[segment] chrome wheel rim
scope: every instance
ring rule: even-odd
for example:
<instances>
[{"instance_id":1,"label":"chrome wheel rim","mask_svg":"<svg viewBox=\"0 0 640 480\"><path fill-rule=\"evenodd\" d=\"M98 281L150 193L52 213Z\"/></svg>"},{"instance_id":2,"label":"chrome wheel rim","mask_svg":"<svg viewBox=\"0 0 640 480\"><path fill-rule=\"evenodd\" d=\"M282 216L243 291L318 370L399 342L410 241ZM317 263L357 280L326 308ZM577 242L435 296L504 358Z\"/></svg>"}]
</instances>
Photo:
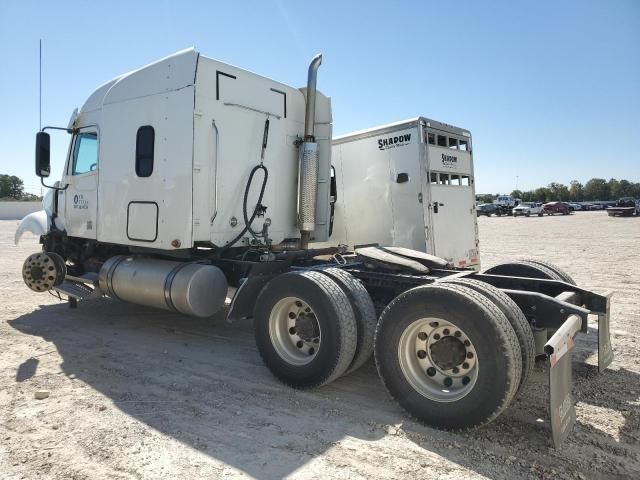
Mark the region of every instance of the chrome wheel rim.
<instances>
[{"instance_id":1,"label":"chrome wheel rim","mask_svg":"<svg viewBox=\"0 0 640 480\"><path fill-rule=\"evenodd\" d=\"M58 267L53 259L45 253L41 252L29 256L24 263L22 273L24 281L29 288L37 292L44 292L54 287L60 274Z\"/></svg>"},{"instance_id":2,"label":"chrome wheel rim","mask_svg":"<svg viewBox=\"0 0 640 480\"><path fill-rule=\"evenodd\" d=\"M269 333L272 345L281 358L292 365L300 366L308 364L316 357L321 345L321 333L320 326L314 311L308 304L298 297L286 297L278 301L274 306L269 317Z\"/></svg>"},{"instance_id":3,"label":"chrome wheel rim","mask_svg":"<svg viewBox=\"0 0 640 480\"><path fill-rule=\"evenodd\" d=\"M441 402L457 401L467 395L473 388L477 380L479 364L475 347L464 331L454 324L441 318L430 317L417 320L408 326L401 336L398 347L399 362L404 377L418 393L431 400Z\"/></svg>"}]
</instances>

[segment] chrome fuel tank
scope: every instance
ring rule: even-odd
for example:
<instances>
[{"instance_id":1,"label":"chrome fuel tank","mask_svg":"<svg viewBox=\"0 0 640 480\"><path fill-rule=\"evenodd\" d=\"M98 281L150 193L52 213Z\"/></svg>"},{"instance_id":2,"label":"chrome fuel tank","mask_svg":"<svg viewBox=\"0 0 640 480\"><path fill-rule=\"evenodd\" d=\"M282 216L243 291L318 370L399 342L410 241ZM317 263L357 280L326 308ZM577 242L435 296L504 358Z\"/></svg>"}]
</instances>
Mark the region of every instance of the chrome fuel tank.
<instances>
[{"instance_id":1,"label":"chrome fuel tank","mask_svg":"<svg viewBox=\"0 0 640 480\"><path fill-rule=\"evenodd\" d=\"M162 260L132 256L115 256L106 261L100 270L99 279L100 288L110 297L133 303L178 312L195 317L209 317L223 307L226 298L228 285L224 273L217 267L210 265Z\"/></svg>"}]
</instances>

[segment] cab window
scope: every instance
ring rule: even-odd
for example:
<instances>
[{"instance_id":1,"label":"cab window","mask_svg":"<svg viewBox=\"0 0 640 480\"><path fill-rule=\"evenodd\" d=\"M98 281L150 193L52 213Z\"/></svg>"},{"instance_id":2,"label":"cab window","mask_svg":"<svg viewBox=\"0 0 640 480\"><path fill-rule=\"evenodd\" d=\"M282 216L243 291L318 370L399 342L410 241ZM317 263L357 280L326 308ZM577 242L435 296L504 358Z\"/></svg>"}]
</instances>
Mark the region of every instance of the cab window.
<instances>
[{"instance_id":1,"label":"cab window","mask_svg":"<svg viewBox=\"0 0 640 480\"><path fill-rule=\"evenodd\" d=\"M90 172L96 170L98 158L97 141L97 132L84 132L77 135L75 140L72 175L78 175Z\"/></svg>"}]
</instances>

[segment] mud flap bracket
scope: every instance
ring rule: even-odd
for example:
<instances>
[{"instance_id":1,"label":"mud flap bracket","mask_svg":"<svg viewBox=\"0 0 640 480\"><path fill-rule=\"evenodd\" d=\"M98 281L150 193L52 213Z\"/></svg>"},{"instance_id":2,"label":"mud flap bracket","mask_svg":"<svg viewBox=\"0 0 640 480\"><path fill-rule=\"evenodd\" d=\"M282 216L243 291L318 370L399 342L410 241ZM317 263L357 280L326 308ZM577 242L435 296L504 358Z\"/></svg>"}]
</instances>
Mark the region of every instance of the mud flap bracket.
<instances>
[{"instance_id":1,"label":"mud flap bracket","mask_svg":"<svg viewBox=\"0 0 640 480\"><path fill-rule=\"evenodd\" d=\"M613 292L608 292L602 296L606 298L606 305L604 313L598 313L598 368L599 372L603 372L612 362L614 357L610 339L610 300Z\"/></svg>"},{"instance_id":2,"label":"mud flap bracket","mask_svg":"<svg viewBox=\"0 0 640 480\"><path fill-rule=\"evenodd\" d=\"M575 423L576 417L575 404L572 393L572 373L571 352L574 347L576 334L581 330L582 319L579 315L571 314L544 346L549 368L549 405L551 420L551 427L554 447L558 449L571 431Z\"/></svg>"}]
</instances>

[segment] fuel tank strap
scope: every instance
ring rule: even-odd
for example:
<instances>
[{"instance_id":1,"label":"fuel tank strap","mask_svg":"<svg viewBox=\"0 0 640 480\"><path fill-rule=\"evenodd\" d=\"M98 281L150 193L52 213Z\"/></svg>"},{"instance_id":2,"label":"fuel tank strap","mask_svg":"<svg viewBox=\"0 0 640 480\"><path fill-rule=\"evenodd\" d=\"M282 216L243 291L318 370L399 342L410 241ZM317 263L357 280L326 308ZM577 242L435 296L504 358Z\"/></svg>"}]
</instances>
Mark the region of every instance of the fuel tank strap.
<instances>
[{"instance_id":1,"label":"fuel tank strap","mask_svg":"<svg viewBox=\"0 0 640 480\"><path fill-rule=\"evenodd\" d=\"M171 294L171 289L173 282L179 271L191 263L184 262L177 265L170 271L166 278L164 285L164 296L167 307L172 311L178 311L174 304Z\"/></svg>"}]
</instances>

